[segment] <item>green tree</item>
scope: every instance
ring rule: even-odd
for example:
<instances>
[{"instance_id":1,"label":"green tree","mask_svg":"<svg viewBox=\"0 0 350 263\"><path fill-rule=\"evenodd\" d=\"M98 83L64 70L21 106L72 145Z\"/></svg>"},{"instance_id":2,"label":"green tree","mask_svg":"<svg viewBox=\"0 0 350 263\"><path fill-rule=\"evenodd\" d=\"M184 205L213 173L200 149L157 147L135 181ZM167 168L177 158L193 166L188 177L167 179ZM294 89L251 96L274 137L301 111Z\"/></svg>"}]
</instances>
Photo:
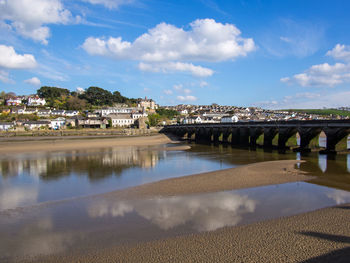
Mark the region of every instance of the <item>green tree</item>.
<instances>
[{"instance_id":1,"label":"green tree","mask_svg":"<svg viewBox=\"0 0 350 263\"><path fill-rule=\"evenodd\" d=\"M67 89L66 89L55 87L44 86L37 90L37 95L41 98L49 99L53 99L58 98L62 96L66 96L70 95L70 91Z\"/></svg>"},{"instance_id":2,"label":"green tree","mask_svg":"<svg viewBox=\"0 0 350 263\"><path fill-rule=\"evenodd\" d=\"M79 95L80 100L81 99L84 99L89 103L92 105L98 106L109 105L109 106L113 105L113 96L111 92L98 87L89 87L85 92L84 94Z\"/></svg>"},{"instance_id":3,"label":"green tree","mask_svg":"<svg viewBox=\"0 0 350 263\"><path fill-rule=\"evenodd\" d=\"M45 98L47 105L53 107L62 109L65 107L66 101L69 95L70 95L70 91L67 89L60 88L54 87L44 86L37 90L37 95L41 98Z\"/></svg>"},{"instance_id":4,"label":"green tree","mask_svg":"<svg viewBox=\"0 0 350 263\"><path fill-rule=\"evenodd\" d=\"M148 124L151 126L157 126L159 124L161 120L161 116L157 113L153 114L152 114L148 116Z\"/></svg>"}]
</instances>

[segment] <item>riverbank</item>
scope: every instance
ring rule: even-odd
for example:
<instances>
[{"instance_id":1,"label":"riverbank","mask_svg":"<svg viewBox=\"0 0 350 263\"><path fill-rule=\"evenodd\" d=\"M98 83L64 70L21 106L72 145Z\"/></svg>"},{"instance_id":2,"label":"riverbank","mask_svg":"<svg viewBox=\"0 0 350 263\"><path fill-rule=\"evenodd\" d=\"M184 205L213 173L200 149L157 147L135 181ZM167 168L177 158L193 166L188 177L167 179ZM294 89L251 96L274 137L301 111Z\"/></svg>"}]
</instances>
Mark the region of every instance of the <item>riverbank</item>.
<instances>
[{"instance_id":1,"label":"riverbank","mask_svg":"<svg viewBox=\"0 0 350 263\"><path fill-rule=\"evenodd\" d=\"M169 196L182 195L223 191L277 184L300 181L306 181L314 178L305 174L299 170L295 169L295 165L304 161L288 160L272 161L256 163L234 168L198 174L174 178L159 181L134 187L127 189L106 194L106 197L113 198L151 198L155 196Z\"/></svg>"},{"instance_id":2,"label":"riverbank","mask_svg":"<svg viewBox=\"0 0 350 263\"><path fill-rule=\"evenodd\" d=\"M46 138L34 137L30 140L12 141L0 141L0 154L12 154L34 152L60 151L71 150L82 150L113 147L134 146L139 146L158 145L175 142L163 134L151 134L153 135L131 136L123 136L109 137L111 136L103 137L104 136L94 137L87 136L81 137L52 137Z\"/></svg>"}]
</instances>

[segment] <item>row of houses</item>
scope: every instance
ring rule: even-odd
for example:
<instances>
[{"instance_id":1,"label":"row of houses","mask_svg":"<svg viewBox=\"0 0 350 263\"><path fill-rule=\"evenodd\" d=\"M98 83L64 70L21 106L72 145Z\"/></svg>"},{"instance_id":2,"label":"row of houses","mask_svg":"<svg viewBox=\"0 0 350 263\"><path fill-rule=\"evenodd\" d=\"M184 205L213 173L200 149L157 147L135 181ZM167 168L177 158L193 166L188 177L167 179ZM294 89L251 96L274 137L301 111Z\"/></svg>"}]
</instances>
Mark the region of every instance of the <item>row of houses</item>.
<instances>
[{"instance_id":1,"label":"row of houses","mask_svg":"<svg viewBox=\"0 0 350 263\"><path fill-rule=\"evenodd\" d=\"M90 117L74 116L69 118L59 117L55 119L45 120L45 119L34 121L23 120L19 120L12 122L0 122L0 130L5 131L24 128L24 129L33 130L45 128L56 130L63 129L67 127L94 128L105 128L109 126L114 127L124 127L139 126L141 121L145 122L146 118L144 118L142 114L137 113L133 114L121 113L123 114L112 114L105 117L88 116Z\"/></svg>"},{"instance_id":2,"label":"row of houses","mask_svg":"<svg viewBox=\"0 0 350 263\"><path fill-rule=\"evenodd\" d=\"M34 95L32 96L17 96L9 98L6 101L6 105L9 106L18 106L22 104L25 104L29 106L43 106L46 104L46 100L43 98L38 97L40 96Z\"/></svg>"},{"instance_id":3,"label":"row of houses","mask_svg":"<svg viewBox=\"0 0 350 263\"><path fill-rule=\"evenodd\" d=\"M233 115L225 115L223 116L195 116L184 118L181 121L182 124L190 124L209 123L231 123L238 122L239 120L239 118L237 116Z\"/></svg>"},{"instance_id":4,"label":"row of houses","mask_svg":"<svg viewBox=\"0 0 350 263\"><path fill-rule=\"evenodd\" d=\"M76 110L59 110L53 109L55 110L47 109L28 108L24 107L17 107L15 108L3 110L4 113L8 113L22 115L36 115L40 117L60 116L64 116L69 117L77 116L81 113L80 112Z\"/></svg>"}]
</instances>

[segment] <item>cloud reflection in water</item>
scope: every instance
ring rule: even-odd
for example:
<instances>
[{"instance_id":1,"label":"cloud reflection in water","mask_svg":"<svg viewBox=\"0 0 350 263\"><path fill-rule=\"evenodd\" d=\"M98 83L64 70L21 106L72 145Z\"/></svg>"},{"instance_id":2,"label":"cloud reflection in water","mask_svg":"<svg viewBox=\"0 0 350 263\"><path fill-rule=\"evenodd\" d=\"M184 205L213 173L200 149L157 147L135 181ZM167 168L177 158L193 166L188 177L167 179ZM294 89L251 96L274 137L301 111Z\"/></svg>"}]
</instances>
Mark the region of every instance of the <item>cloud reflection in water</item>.
<instances>
[{"instance_id":1,"label":"cloud reflection in water","mask_svg":"<svg viewBox=\"0 0 350 263\"><path fill-rule=\"evenodd\" d=\"M219 193L163 198L158 198L146 200L109 202L105 201L92 203L88 210L89 216L93 218L108 216L117 217L124 216L129 213L135 212L142 217L148 220L162 229L166 230L189 223L192 227L198 231L211 231L222 227L237 225L242 219L242 215L248 213L254 213L257 202L244 195L240 195L226 192Z\"/></svg>"}]
</instances>

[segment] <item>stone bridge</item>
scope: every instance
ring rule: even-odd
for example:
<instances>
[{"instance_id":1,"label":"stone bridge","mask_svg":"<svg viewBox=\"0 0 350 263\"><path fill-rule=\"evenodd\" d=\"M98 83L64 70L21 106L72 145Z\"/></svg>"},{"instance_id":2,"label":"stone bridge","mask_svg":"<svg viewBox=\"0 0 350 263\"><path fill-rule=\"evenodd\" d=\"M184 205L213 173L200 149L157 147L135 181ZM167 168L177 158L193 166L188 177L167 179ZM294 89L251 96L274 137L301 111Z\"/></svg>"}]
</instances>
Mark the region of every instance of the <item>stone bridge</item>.
<instances>
[{"instance_id":1,"label":"stone bridge","mask_svg":"<svg viewBox=\"0 0 350 263\"><path fill-rule=\"evenodd\" d=\"M169 133L198 142L215 143L228 143L239 146L254 146L261 145L266 148L277 147L284 150L290 146L297 146L296 136L298 133L300 140L300 146L294 149L297 151L310 151L311 148L318 144L319 135L323 131L327 137L326 142L326 148L323 152L334 152L342 145L344 151L347 147L347 137L350 132L350 120L319 120L303 121L294 120L290 121L259 121L228 123L183 124L165 126L160 132Z\"/></svg>"}]
</instances>

